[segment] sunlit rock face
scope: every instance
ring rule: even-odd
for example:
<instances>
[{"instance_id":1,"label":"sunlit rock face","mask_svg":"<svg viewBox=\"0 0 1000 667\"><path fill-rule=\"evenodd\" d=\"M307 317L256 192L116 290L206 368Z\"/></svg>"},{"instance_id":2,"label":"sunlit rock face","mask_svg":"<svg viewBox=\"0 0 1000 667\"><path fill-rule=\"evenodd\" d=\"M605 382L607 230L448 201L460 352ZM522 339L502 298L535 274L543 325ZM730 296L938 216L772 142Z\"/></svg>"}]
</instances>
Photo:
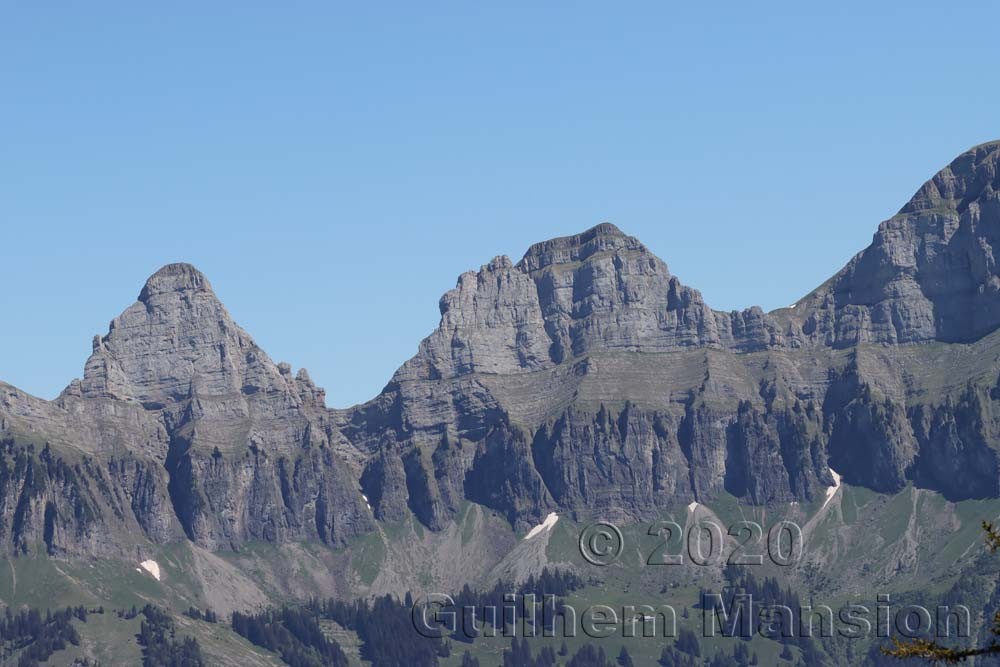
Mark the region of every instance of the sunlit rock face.
<instances>
[{"instance_id":1,"label":"sunlit rock face","mask_svg":"<svg viewBox=\"0 0 1000 667\"><path fill-rule=\"evenodd\" d=\"M536 244L516 263L503 256L461 276L440 301L441 322L373 400L346 410L330 409L307 373L273 362L230 317L203 274L189 264L168 264L149 278L136 300L96 339L82 376L50 403L0 383L0 544L6 553L113 554L135 561L138 545L188 539L210 549L232 549L250 541L315 540L335 547L376 528L378 521L414 517L432 529L445 528L467 500L486 505L525 531L551 515L640 518L728 493L754 504L823 499L838 473L846 483L892 492L911 482L955 498L996 497L1000 361L1000 285L993 250L1000 232L999 143L970 149L923 186L899 214L880 225L871 245L791 309L715 312L641 243L610 224Z\"/></svg>"},{"instance_id":2,"label":"sunlit rock face","mask_svg":"<svg viewBox=\"0 0 1000 667\"><path fill-rule=\"evenodd\" d=\"M10 466L26 465L32 473L5 486L8 506L23 508L15 530L6 533L10 543L30 548L29 534L39 533L52 551L104 550L129 552L137 534L160 542L187 537L208 548L231 548L250 540L283 541L313 539L336 545L373 528L373 518L360 495L354 471L337 450L344 444L330 421L323 394L303 369L294 377L288 364L275 364L232 319L201 272L187 264L173 264L160 269L145 283L136 302L111 322L107 335L96 337L81 380L75 381L51 404L9 388L0 413L8 444ZM39 459L36 455L45 442L52 445ZM19 464L18 456L36 464Z\"/></svg>"},{"instance_id":3,"label":"sunlit rock face","mask_svg":"<svg viewBox=\"0 0 1000 667\"><path fill-rule=\"evenodd\" d=\"M818 498L833 484L830 461L847 482L891 492L914 480L955 498L997 495L996 425L992 417L998 376L995 331L1000 321L994 241L1000 234L999 142L969 150L922 187L898 215L881 224L871 244L838 273L791 308L764 314L758 307L728 314L711 310L698 291L684 285L642 243L609 224L532 246L517 264L502 256L463 276L441 300L441 323L377 398L337 417L347 438L372 457L363 477L379 517L399 517L412 510L432 525L441 525L465 497L504 511L513 521L535 526L550 510L648 516L667 506L728 491L751 503Z\"/></svg>"}]
</instances>

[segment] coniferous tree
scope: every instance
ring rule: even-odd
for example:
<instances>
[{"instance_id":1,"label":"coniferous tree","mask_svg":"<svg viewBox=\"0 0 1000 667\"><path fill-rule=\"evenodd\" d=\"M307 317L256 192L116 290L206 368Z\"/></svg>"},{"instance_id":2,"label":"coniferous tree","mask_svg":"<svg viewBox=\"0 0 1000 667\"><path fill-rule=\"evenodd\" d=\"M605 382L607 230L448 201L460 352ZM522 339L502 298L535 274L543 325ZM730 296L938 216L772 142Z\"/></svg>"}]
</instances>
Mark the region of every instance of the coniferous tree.
<instances>
[{"instance_id":1,"label":"coniferous tree","mask_svg":"<svg viewBox=\"0 0 1000 667\"><path fill-rule=\"evenodd\" d=\"M990 631L995 639L988 645L980 648L960 649L945 647L933 640L917 638L905 642L894 638L892 648L883 647L881 651L884 655L903 659L908 658L922 658L935 663L953 664L964 661L968 658L979 656L990 656L1000 654L1000 610L994 614ZM985 535L988 549L992 552L996 552L1000 547L1000 528L988 521L983 521L982 525Z\"/></svg>"},{"instance_id":2,"label":"coniferous tree","mask_svg":"<svg viewBox=\"0 0 1000 667\"><path fill-rule=\"evenodd\" d=\"M693 631L683 628L681 628L675 641L675 647L680 651L692 656L697 657L701 657L701 650L699 640Z\"/></svg>"}]
</instances>

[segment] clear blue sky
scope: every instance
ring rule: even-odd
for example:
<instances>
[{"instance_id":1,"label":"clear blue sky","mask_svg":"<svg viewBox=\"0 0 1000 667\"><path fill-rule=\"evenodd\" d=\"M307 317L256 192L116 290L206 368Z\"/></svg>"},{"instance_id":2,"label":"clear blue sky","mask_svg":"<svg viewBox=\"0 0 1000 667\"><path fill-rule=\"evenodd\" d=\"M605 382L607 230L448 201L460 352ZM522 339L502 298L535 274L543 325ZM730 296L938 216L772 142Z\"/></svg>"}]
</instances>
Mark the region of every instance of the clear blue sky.
<instances>
[{"instance_id":1,"label":"clear blue sky","mask_svg":"<svg viewBox=\"0 0 1000 667\"><path fill-rule=\"evenodd\" d=\"M167 262L188 261L203 269L237 321L276 359L307 367L336 407L373 397L438 322L437 299L461 273L503 253L518 259L531 242L580 231L606 219L641 239L716 309L786 306L830 276L940 167L971 145L1000 137L996 4L832 3L788 3L763 11L747 3L494 3L252 3L36 3L0 9L0 379L49 399L81 372L93 336L135 299L146 277Z\"/></svg>"}]
</instances>

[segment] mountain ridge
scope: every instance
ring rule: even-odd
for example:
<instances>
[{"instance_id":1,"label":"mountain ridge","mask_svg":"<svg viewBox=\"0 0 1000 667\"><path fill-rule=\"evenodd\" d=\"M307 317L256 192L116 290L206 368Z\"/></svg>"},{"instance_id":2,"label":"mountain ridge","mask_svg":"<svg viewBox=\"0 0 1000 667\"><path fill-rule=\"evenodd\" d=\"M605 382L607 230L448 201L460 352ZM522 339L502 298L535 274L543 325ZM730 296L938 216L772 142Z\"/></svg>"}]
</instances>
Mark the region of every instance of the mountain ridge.
<instances>
[{"instance_id":1,"label":"mountain ridge","mask_svg":"<svg viewBox=\"0 0 1000 667\"><path fill-rule=\"evenodd\" d=\"M42 544L50 554L132 554L144 544L186 539L211 550L235 549L247 542L319 541L332 547L411 515L433 530L442 530L469 500L496 511L517 527L533 525L550 512L643 519L676 502L704 501L725 492L753 504L812 500L833 484L831 464L847 482L890 493L914 482L953 498L997 497L1000 374L1000 281L992 249L1000 237L1000 141L967 150L921 187L897 215L882 223L868 247L790 309L716 312L640 242L609 223L532 245L516 265L505 255L463 275L440 300L441 322L375 398L350 408L330 409L307 373L275 362L231 318L204 275L188 263L168 264L148 278L138 297L95 341L83 374L50 403L0 383L0 440L5 444L0 481L0 541L6 551L28 553Z\"/></svg>"}]
</instances>

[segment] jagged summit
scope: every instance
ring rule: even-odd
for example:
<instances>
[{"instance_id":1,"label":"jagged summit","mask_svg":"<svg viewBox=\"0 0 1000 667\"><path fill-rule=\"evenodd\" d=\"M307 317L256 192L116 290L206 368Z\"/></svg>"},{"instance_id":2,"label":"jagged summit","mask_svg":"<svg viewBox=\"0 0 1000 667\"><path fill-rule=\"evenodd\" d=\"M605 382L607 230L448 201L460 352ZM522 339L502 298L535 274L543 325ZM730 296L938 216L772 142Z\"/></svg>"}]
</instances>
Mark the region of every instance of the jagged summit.
<instances>
[{"instance_id":1,"label":"jagged summit","mask_svg":"<svg viewBox=\"0 0 1000 667\"><path fill-rule=\"evenodd\" d=\"M517 266L530 273L555 264L566 264L583 261L598 252L615 251L624 249L648 252L639 240L627 235L612 223L604 222L576 235L561 237L533 244L527 251Z\"/></svg>"},{"instance_id":2,"label":"jagged summit","mask_svg":"<svg viewBox=\"0 0 1000 667\"><path fill-rule=\"evenodd\" d=\"M456 286L440 299L441 319L438 329L422 342L418 354L396 372L395 381L461 376L473 373L512 373L536 371L583 357L590 351L662 352L698 346L746 351L758 350L782 343L782 336L757 307L733 314L711 311L697 290L683 285L654 254L639 241L607 222L580 233L533 244L515 267L504 257L496 258L477 272L462 273Z\"/></svg>"},{"instance_id":3,"label":"jagged summit","mask_svg":"<svg viewBox=\"0 0 1000 667\"><path fill-rule=\"evenodd\" d=\"M799 302L795 310L769 315L755 308L729 314L711 310L697 290L684 285L638 240L607 221L575 234L532 244L516 266L505 256L460 276L457 286L442 297L440 327L422 343L418 355L397 371L396 379L454 377L474 373L509 373L540 370L582 357L594 349L653 353L701 346L740 352L819 345L840 348L862 343L903 343L976 340L1000 326L1000 277L992 251L1000 240L1000 140L969 148L924 184L898 214L880 225L872 244L830 280ZM113 321L109 334L97 340L84 385L96 391L130 395L160 403L167 397L187 396L193 379L220 392L272 386L278 372L245 332L237 327L215 295L207 278L190 263L166 264L148 279L135 305Z\"/></svg>"},{"instance_id":4,"label":"jagged summit","mask_svg":"<svg viewBox=\"0 0 1000 667\"><path fill-rule=\"evenodd\" d=\"M968 152L971 152L982 148L991 149L1000 149L1000 139L996 139L981 143L971 148Z\"/></svg>"},{"instance_id":5,"label":"jagged summit","mask_svg":"<svg viewBox=\"0 0 1000 667\"><path fill-rule=\"evenodd\" d=\"M140 293L138 300L142 302L146 302L156 295L173 292L192 291L212 291L211 285L202 272L192 265L187 263L173 263L164 266L154 273L146 282Z\"/></svg>"},{"instance_id":6,"label":"jagged summit","mask_svg":"<svg viewBox=\"0 0 1000 667\"><path fill-rule=\"evenodd\" d=\"M989 142L966 151L924 184L898 214L880 224L870 246L856 255L840 272L800 301L794 315L800 319L800 330L810 341L841 348L863 343L973 342L1000 327L1000 270L995 259L1000 247L1000 142Z\"/></svg>"},{"instance_id":7,"label":"jagged summit","mask_svg":"<svg viewBox=\"0 0 1000 667\"><path fill-rule=\"evenodd\" d=\"M936 209L960 209L977 199L1000 190L1000 139L978 145L961 154L924 184L905 206L900 210L899 215Z\"/></svg>"},{"instance_id":8,"label":"jagged summit","mask_svg":"<svg viewBox=\"0 0 1000 667\"><path fill-rule=\"evenodd\" d=\"M296 381L288 364L276 364L233 319L214 292L208 279L190 263L174 263L162 267L147 280L136 302L111 321L107 334L94 338L93 353L86 364L79 392L90 397L105 396L134 400L157 409L182 402L194 396L238 396L239 408L229 408L243 413L263 396L283 396L281 409L296 408L301 399L312 405L323 406L323 392L302 372Z\"/></svg>"}]
</instances>

